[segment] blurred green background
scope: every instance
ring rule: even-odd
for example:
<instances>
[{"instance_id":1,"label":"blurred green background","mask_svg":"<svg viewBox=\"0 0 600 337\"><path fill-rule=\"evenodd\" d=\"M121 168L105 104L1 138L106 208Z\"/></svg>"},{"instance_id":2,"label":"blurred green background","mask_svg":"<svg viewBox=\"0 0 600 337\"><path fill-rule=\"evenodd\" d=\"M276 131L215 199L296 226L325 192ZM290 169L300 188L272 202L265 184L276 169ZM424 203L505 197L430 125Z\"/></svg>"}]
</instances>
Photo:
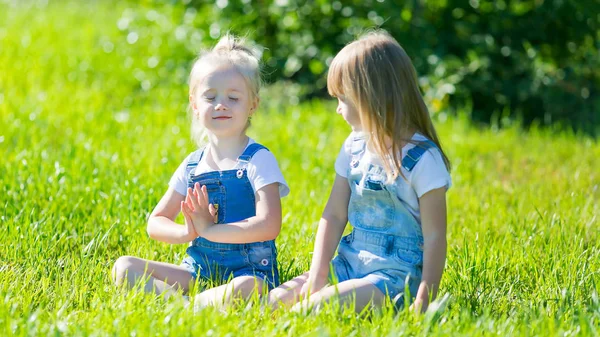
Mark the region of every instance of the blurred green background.
<instances>
[{"instance_id":1,"label":"blurred green background","mask_svg":"<svg viewBox=\"0 0 600 337\"><path fill-rule=\"evenodd\" d=\"M432 113L451 113L464 109L470 112L472 120L483 123L516 120L527 126L533 122L546 125L557 124L594 134L600 122L600 2L593 0L527 0L523 1L439 0L387 1L383 0L315 1L281 0L238 1L162 0L131 2L131 6L146 6L151 9L143 17L126 10L118 24L124 37L133 33L145 37L148 26L161 25L175 40L183 42L170 51L174 57L175 67L182 66L185 70L190 58L202 46L209 46L226 31L247 36L264 47L265 76L268 83L280 82L286 88L280 93L294 103L306 98L326 95L326 71L332 58L343 46L368 29L382 28L390 32L404 47L411 57L420 76L420 82ZM175 28L165 24L164 15L170 15ZM175 13L166 13L160 10L161 4L170 9L174 6Z\"/></svg>"},{"instance_id":2,"label":"blurred green background","mask_svg":"<svg viewBox=\"0 0 600 337\"><path fill-rule=\"evenodd\" d=\"M181 27L182 31L191 32L200 31L197 37L205 41L215 38L225 30L248 35L266 48L265 61L269 68L269 81L287 80L302 85L298 90L300 97L325 94L325 73L332 56L364 30L380 27L388 31L405 47L421 76L420 81L433 113L459 110L467 107L475 122L489 122L504 117L517 119L527 125L535 121L543 124L560 123L593 133L600 122L600 53L600 2L594 0L578 1L533 0L519 1L444 0L390 1L380 0L324 1L302 1L292 0L258 1L200 1L184 1L186 10Z\"/></svg>"},{"instance_id":3,"label":"blurred green background","mask_svg":"<svg viewBox=\"0 0 600 337\"><path fill-rule=\"evenodd\" d=\"M184 336L188 335L239 336L500 336L599 336L600 326L600 231L600 143L585 135L555 129L575 127L588 133L598 129L598 11L593 1L569 2L413 2L397 5L387 2L313 2L301 6L292 1L234 3L221 0L215 3L171 1L0 0L0 235L0 336ZM379 25L391 31L406 48L420 73L420 83L446 151L453 163L453 186L448 193L448 260L440 291L452 297L449 305L420 318L387 309L366 319L333 306L314 316L298 315L282 309L267 316L258 304L192 315L178 302L163 301L135 292L124 292L111 285L110 270L116 258L126 254L178 264L185 254L185 245L169 245L149 239L145 231L147 214L156 205L176 167L195 147L190 139L186 81L194 58L200 49L212 46L226 30L248 36L264 46L265 77L269 85L261 94L261 108L248 132L273 152L292 191L282 201L284 225L277 241L281 281L294 277L309 268L316 226L334 179L333 163L350 128L335 112L335 100L323 97L328 60L361 30ZM526 131L519 125L536 120ZM492 127L478 127L479 122L492 123Z\"/></svg>"},{"instance_id":4,"label":"blurred green background","mask_svg":"<svg viewBox=\"0 0 600 337\"><path fill-rule=\"evenodd\" d=\"M304 99L326 96L326 72L330 61L343 46L366 30L380 27L388 31L405 47L419 73L421 86L432 114L451 114L457 111L467 111L474 122L504 124L516 121L526 127L532 123L570 128L590 134L597 134L600 122L600 2L593 0L536 0L514 1L455 0L403 1L368 0L335 1L261 0L256 1L147 0L143 1L123 1L114 9L119 11L118 30L98 37L92 47L104 50L108 58L123 54L133 46L144 60L144 64L138 64L129 58L124 67L135 71L131 77L131 85L146 91L168 80L185 84L191 62L200 49L212 46L221 35L228 31L248 37L264 47L265 80L275 88L277 103L296 104ZM63 1L4 1L8 6L29 5L34 12ZM21 37L23 46L35 43L35 37L25 34ZM72 67L84 67L88 62Z\"/></svg>"}]
</instances>

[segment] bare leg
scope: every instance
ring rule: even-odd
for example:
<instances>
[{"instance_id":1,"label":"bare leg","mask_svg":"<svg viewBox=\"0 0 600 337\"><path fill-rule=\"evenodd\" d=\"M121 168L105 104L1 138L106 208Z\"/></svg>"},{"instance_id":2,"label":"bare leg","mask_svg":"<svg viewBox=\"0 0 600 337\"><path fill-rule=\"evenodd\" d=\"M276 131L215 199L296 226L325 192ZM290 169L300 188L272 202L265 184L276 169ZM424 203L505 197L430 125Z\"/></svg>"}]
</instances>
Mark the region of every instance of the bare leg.
<instances>
[{"instance_id":1,"label":"bare leg","mask_svg":"<svg viewBox=\"0 0 600 337\"><path fill-rule=\"evenodd\" d=\"M249 299L255 290L260 294L265 287L267 287L264 280L251 276L240 276L233 279L227 284L206 290L196 296L194 300L194 307L196 311L207 306L215 306L220 307L230 304L237 299Z\"/></svg>"},{"instance_id":2,"label":"bare leg","mask_svg":"<svg viewBox=\"0 0 600 337\"><path fill-rule=\"evenodd\" d=\"M354 303L356 312L360 312L366 307L370 305L377 307L381 307L385 301L385 296L377 287L367 280L361 279L353 279L345 281L333 286L329 286L313 294L308 298L297 304L291 309L294 311L302 311L303 309L318 310L322 304L332 300L337 299L342 306Z\"/></svg>"},{"instance_id":3,"label":"bare leg","mask_svg":"<svg viewBox=\"0 0 600 337\"><path fill-rule=\"evenodd\" d=\"M303 285L307 282L309 277L309 273L307 272L297 277L282 284L278 287L270 291L268 295L268 304L272 309L276 309L280 306L288 306L293 304L299 301L299 296Z\"/></svg>"},{"instance_id":4,"label":"bare leg","mask_svg":"<svg viewBox=\"0 0 600 337\"><path fill-rule=\"evenodd\" d=\"M125 282L129 288L133 288L140 279L144 279L144 291L150 293L154 293L158 295L162 295L167 298L174 294L180 289L187 293L193 284L194 280L189 272L184 268L180 266L172 264L148 260L131 256L121 256L115 263L112 270L112 274L115 284L119 286Z\"/></svg>"}]
</instances>

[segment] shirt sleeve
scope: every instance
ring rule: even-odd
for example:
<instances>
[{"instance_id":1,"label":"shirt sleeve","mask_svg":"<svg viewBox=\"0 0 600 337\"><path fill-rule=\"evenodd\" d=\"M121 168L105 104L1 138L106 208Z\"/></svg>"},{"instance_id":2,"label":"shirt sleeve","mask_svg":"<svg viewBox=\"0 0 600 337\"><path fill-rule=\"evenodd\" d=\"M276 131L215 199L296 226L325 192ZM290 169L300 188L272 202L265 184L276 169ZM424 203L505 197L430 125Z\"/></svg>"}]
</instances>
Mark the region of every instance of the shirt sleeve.
<instances>
[{"instance_id":1,"label":"shirt sleeve","mask_svg":"<svg viewBox=\"0 0 600 337\"><path fill-rule=\"evenodd\" d=\"M424 194L432 190L444 187L448 190L451 186L451 177L446 167L442 156L439 150L435 149L429 149L424 153L415 166L411 173L411 183L419 198Z\"/></svg>"},{"instance_id":2,"label":"shirt sleeve","mask_svg":"<svg viewBox=\"0 0 600 337\"><path fill-rule=\"evenodd\" d=\"M341 148L335 163L335 170L337 174L347 179L347 174L351 159L351 150L353 135L351 134L345 141Z\"/></svg>"},{"instance_id":3,"label":"shirt sleeve","mask_svg":"<svg viewBox=\"0 0 600 337\"><path fill-rule=\"evenodd\" d=\"M279 183L279 189L280 197L284 197L288 195L290 191L288 184L285 180L274 155L269 150L262 149L255 153L247 166L248 178L253 188L255 193L263 187L275 183Z\"/></svg>"},{"instance_id":4,"label":"shirt sleeve","mask_svg":"<svg viewBox=\"0 0 600 337\"><path fill-rule=\"evenodd\" d=\"M179 166L174 173L171 178L168 185L174 189L175 191L184 196L187 194L187 186L186 167L190 158L191 154L189 154Z\"/></svg>"}]
</instances>

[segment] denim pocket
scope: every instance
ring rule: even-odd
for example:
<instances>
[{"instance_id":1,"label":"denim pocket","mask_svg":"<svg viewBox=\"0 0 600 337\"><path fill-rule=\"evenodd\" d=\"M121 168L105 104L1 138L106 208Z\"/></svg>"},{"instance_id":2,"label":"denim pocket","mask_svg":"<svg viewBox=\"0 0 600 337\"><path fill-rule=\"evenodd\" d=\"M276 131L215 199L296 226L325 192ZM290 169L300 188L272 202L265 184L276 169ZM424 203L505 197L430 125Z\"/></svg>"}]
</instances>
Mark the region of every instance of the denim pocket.
<instances>
[{"instance_id":1,"label":"denim pocket","mask_svg":"<svg viewBox=\"0 0 600 337\"><path fill-rule=\"evenodd\" d=\"M383 184L382 182L377 180L367 179L364 184L364 188L368 190L377 191L383 190Z\"/></svg>"},{"instance_id":2,"label":"denim pocket","mask_svg":"<svg viewBox=\"0 0 600 337\"><path fill-rule=\"evenodd\" d=\"M397 249L396 256L395 256L398 261L403 264L406 264L411 266L420 265L422 261L422 253L420 254L416 251L403 248L399 248L401 249Z\"/></svg>"},{"instance_id":3,"label":"denim pocket","mask_svg":"<svg viewBox=\"0 0 600 337\"><path fill-rule=\"evenodd\" d=\"M224 223L226 206L225 203L224 190L223 186L219 183L212 183L206 185L207 189L208 199L209 203L213 204L213 206L217 212L213 223L217 223L221 224Z\"/></svg>"},{"instance_id":4,"label":"denim pocket","mask_svg":"<svg viewBox=\"0 0 600 337\"><path fill-rule=\"evenodd\" d=\"M271 247L263 246L259 246L257 247L252 247L248 248L248 259L253 268L260 270L271 270L274 266L275 255Z\"/></svg>"}]
</instances>

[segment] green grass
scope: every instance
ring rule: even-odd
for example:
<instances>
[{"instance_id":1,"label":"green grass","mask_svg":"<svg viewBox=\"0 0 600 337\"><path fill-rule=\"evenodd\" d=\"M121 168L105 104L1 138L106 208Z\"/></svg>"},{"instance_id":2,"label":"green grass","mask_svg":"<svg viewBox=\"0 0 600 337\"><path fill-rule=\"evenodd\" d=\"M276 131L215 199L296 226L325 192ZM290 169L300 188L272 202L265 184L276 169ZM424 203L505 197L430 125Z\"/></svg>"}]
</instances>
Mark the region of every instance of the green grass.
<instances>
[{"instance_id":1,"label":"green grass","mask_svg":"<svg viewBox=\"0 0 600 337\"><path fill-rule=\"evenodd\" d=\"M186 22L180 7L143 5L101 2L73 4L63 1L44 6L30 1L16 5L0 0L0 266L0 335L191 335L236 336L257 335L338 336L456 335L475 336L502 335L600 335L600 236L599 232L600 144L582 136L536 129L525 133L515 126L499 130L474 128L463 117L435 121L453 166L453 186L448 195L449 219L449 253L441 291L451 297L447 309L417 318L405 311L395 315L388 307L365 318L330 306L318 314L306 316L281 310L266 315L256 306L237 306L224 313L209 309L194 317L179 301L164 301L141 293L121 291L111 285L110 269L115 259L124 254L177 263L183 259L185 248L151 241L145 233L145 218L166 189L168 180L184 156L195 148L190 140L186 112L186 76L194 54L202 45L193 45L192 30L180 41L174 32ZM284 227L277 242L283 281L308 269L316 226L334 177L333 163L349 128L334 112L334 102L318 101L289 105L284 92L270 90L263 95L263 105L249 133L274 152L292 191L283 201Z\"/></svg>"}]
</instances>

